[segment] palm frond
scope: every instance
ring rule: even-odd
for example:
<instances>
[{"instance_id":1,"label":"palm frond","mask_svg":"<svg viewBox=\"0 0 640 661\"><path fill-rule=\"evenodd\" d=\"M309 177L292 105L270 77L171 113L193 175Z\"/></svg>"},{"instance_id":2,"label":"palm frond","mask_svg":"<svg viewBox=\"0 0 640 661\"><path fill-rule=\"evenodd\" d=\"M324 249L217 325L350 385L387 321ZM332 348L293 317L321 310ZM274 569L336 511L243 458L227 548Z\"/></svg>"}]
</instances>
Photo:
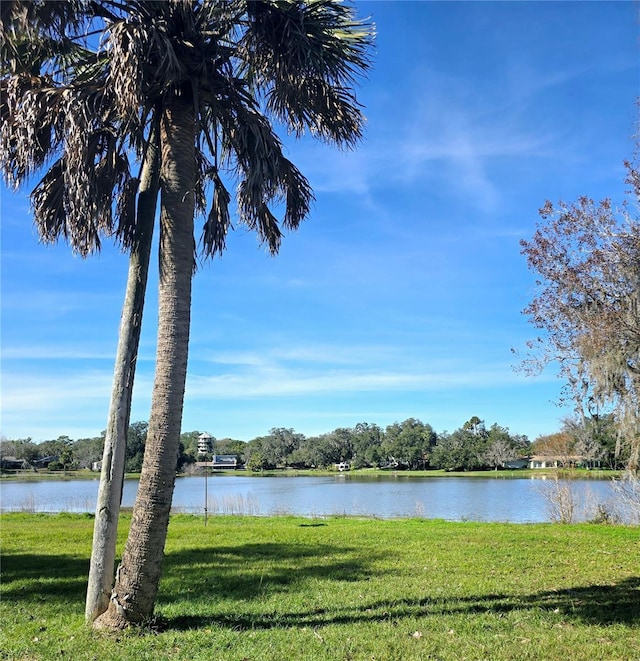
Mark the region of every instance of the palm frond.
<instances>
[{"instance_id":1,"label":"palm frond","mask_svg":"<svg viewBox=\"0 0 640 661\"><path fill-rule=\"evenodd\" d=\"M62 104L62 95L49 84L49 80L43 77L26 75L19 75L0 81L0 115L2 122L0 129L0 165L9 186L18 187L44 164L50 153L60 146L64 132L61 110Z\"/></svg>"},{"instance_id":2,"label":"palm frond","mask_svg":"<svg viewBox=\"0 0 640 661\"><path fill-rule=\"evenodd\" d=\"M54 243L62 238L70 245L73 250L84 256L101 248L100 238L95 226L92 222L87 222L88 217L85 213L80 217L70 215L68 204L66 181L64 174L67 167L65 159L61 158L52 166L34 189L31 195L31 200L35 223L41 240L46 243Z\"/></svg>"},{"instance_id":3,"label":"palm frond","mask_svg":"<svg viewBox=\"0 0 640 661\"><path fill-rule=\"evenodd\" d=\"M287 159L283 158L280 163L280 168L279 177L285 197L286 208L283 223L285 227L295 230L300 224L310 213L311 204L314 199L313 192L309 182L298 169L296 166Z\"/></svg>"},{"instance_id":4,"label":"palm frond","mask_svg":"<svg viewBox=\"0 0 640 661\"><path fill-rule=\"evenodd\" d=\"M307 132L329 142L351 147L361 138L365 120L353 88L369 67L374 26L356 17L353 5L337 0L73 0L67 3L43 2L9 2L2 4L2 33L10 37L0 48L4 75L0 83L0 165L9 185L20 186L41 167L54 163L33 192L38 226L45 241L64 237L83 255L100 247L99 236L112 235L129 248L135 240L135 217L132 212L136 186L126 155L128 151L143 160L150 118L160 111L168 96L178 94L192 98L198 123L196 178L193 189L197 212L206 216L200 246L207 257L223 252L231 222L231 200L227 178L236 184L238 219L256 232L273 253L278 250L283 228L295 229L309 213L313 195L309 182L286 157L270 120L280 120L298 135ZM88 36L90 27L102 32L98 49Z\"/></svg>"},{"instance_id":5,"label":"palm frond","mask_svg":"<svg viewBox=\"0 0 640 661\"><path fill-rule=\"evenodd\" d=\"M307 129L324 139L351 147L360 138L364 119L352 88L371 65L368 53L374 38L373 26L366 21L357 20L351 7L337 0L248 0L247 7L249 24L240 44L239 52L244 57L248 80L268 95L270 111L300 134Z\"/></svg>"},{"instance_id":6,"label":"palm frond","mask_svg":"<svg viewBox=\"0 0 640 661\"><path fill-rule=\"evenodd\" d=\"M224 132L236 162L240 181L237 194L240 219L251 229L256 230L263 241L267 243L271 252L277 253L282 236L278 221L268 207L269 203L286 203L284 225L294 230L308 214L313 195L309 183L291 162L284 157L281 143L264 117L255 110L242 106L234 106L235 113L220 116Z\"/></svg>"},{"instance_id":7,"label":"palm frond","mask_svg":"<svg viewBox=\"0 0 640 661\"><path fill-rule=\"evenodd\" d=\"M241 47L248 56L247 61L256 76L273 79L282 83L311 75L320 76L339 85L352 85L372 65L368 54L374 35L373 26L366 21L356 19L354 11L350 5L339 0L248 0L247 5L249 24L242 40Z\"/></svg>"},{"instance_id":8,"label":"palm frond","mask_svg":"<svg viewBox=\"0 0 640 661\"><path fill-rule=\"evenodd\" d=\"M120 187L120 191L117 197L117 207L116 214L118 221L116 232L117 237L125 249L129 249L135 246L139 238L137 228L136 205L139 181L137 178L130 177L125 179Z\"/></svg>"},{"instance_id":9,"label":"palm frond","mask_svg":"<svg viewBox=\"0 0 640 661\"><path fill-rule=\"evenodd\" d=\"M226 247L226 239L229 229L232 228L229 207L231 200L231 196L222 181L217 171L213 171L211 175L214 187L211 205L202 233L201 242L205 256L210 257L223 253Z\"/></svg>"},{"instance_id":10,"label":"palm frond","mask_svg":"<svg viewBox=\"0 0 640 661\"><path fill-rule=\"evenodd\" d=\"M304 134L307 130L313 135L325 141L352 147L361 139L365 122L365 118L353 92L348 89L334 86L319 78L308 78L299 81L293 85L272 88L268 93L267 109L291 128L298 135Z\"/></svg>"},{"instance_id":11,"label":"palm frond","mask_svg":"<svg viewBox=\"0 0 640 661\"><path fill-rule=\"evenodd\" d=\"M76 32L78 27L87 22L91 13L91 3L85 0L66 0L62 2L55 0L4 0L0 5L0 40L5 40L16 34L21 34L32 38L47 35L55 39L63 39L67 34Z\"/></svg>"}]
</instances>

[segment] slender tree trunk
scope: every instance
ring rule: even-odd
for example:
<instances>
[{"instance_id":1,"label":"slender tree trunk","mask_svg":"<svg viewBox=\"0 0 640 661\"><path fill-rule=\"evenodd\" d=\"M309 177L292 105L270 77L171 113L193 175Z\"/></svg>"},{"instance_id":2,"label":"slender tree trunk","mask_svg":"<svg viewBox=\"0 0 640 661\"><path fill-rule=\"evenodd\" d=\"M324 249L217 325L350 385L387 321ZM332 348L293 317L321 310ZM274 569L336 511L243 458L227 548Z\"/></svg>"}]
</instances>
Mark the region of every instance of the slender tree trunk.
<instances>
[{"instance_id":1,"label":"slender tree trunk","mask_svg":"<svg viewBox=\"0 0 640 661\"><path fill-rule=\"evenodd\" d=\"M125 298L123 306L105 442L95 518L92 550L85 608L85 620L90 623L107 610L112 588L118 523L125 468L126 445L135 372L142 321L159 184L158 131L153 129L146 151L139 188L137 218L138 242L131 252Z\"/></svg>"},{"instance_id":2,"label":"slender tree trunk","mask_svg":"<svg viewBox=\"0 0 640 661\"><path fill-rule=\"evenodd\" d=\"M130 623L143 622L152 616L160 579L176 471L187 366L190 319L191 284L194 265L194 244L193 231L195 164L195 126L193 106L187 95L175 95L167 100L161 120L161 142L162 148L161 185L159 310L156 367L150 419L142 471L129 534L107 611L94 622L95 627L121 628Z\"/></svg>"}]
</instances>

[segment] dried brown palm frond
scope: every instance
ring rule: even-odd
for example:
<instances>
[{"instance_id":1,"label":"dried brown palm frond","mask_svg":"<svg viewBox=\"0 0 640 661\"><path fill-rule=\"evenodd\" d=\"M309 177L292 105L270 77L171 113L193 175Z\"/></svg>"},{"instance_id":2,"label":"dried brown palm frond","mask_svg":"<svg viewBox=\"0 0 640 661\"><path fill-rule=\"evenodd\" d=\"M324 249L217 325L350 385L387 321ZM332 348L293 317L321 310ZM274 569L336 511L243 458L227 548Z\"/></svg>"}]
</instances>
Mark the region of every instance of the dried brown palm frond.
<instances>
[{"instance_id":1,"label":"dried brown palm frond","mask_svg":"<svg viewBox=\"0 0 640 661\"><path fill-rule=\"evenodd\" d=\"M61 112L63 100L61 95L50 83L49 79L41 76L19 75L2 80L0 84L0 115L2 122L0 129L0 163L8 185L16 188L23 184L30 176L44 165L49 155L60 147L64 134L64 120Z\"/></svg>"},{"instance_id":2,"label":"dried brown palm frond","mask_svg":"<svg viewBox=\"0 0 640 661\"><path fill-rule=\"evenodd\" d=\"M203 228L201 241L204 254L212 256L223 253L226 247L226 239L228 232L232 227L230 209L231 196L224 184L216 169L210 175L213 185L213 192L211 204L207 218Z\"/></svg>"},{"instance_id":3,"label":"dried brown palm frond","mask_svg":"<svg viewBox=\"0 0 640 661\"><path fill-rule=\"evenodd\" d=\"M73 145L81 151L74 153L74 159L69 157L70 150L52 166L34 189L31 196L34 218L41 239L46 242L55 242L62 238L68 242L72 249L83 255L99 250L101 245L100 236L115 236L126 246L131 246L135 241L135 215L132 211L136 192L137 180L131 176L128 161L118 148L118 143L111 131L99 131L88 134L83 142ZM116 212L114 218L114 199Z\"/></svg>"},{"instance_id":4,"label":"dried brown palm frond","mask_svg":"<svg viewBox=\"0 0 640 661\"><path fill-rule=\"evenodd\" d=\"M118 117L108 79L111 62L107 53L86 48L86 27L96 5L82 2L71 2L63 9L56 6L64 3L16 3L3 9L3 32L9 37L3 47L3 77L0 84L3 93L0 103L0 164L8 184L18 187L44 167L50 167L34 189L31 196L35 223L42 240L48 242L66 239L74 250L83 255L100 249L100 236L113 236L128 248L136 242L136 220L133 212L137 181L130 174L127 149L132 146L140 152L144 146L143 129L136 133ZM150 112L143 107L135 121L143 127Z\"/></svg>"}]
</instances>

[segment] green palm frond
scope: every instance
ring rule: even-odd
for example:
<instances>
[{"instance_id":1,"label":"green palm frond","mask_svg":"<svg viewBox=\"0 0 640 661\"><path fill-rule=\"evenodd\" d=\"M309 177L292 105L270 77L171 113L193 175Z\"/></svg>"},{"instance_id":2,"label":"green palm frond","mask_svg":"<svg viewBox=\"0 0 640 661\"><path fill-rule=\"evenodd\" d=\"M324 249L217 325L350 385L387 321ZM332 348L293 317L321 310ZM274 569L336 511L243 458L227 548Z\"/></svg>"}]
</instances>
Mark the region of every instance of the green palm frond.
<instances>
[{"instance_id":1,"label":"green palm frond","mask_svg":"<svg viewBox=\"0 0 640 661\"><path fill-rule=\"evenodd\" d=\"M247 55L247 65L251 67L253 75L266 80L272 79L284 83L311 75L319 75L341 86L352 85L372 65L368 54L374 35L373 26L366 21L356 20L352 6L339 0L248 0L247 5L249 24L241 43L241 47Z\"/></svg>"},{"instance_id":2,"label":"green palm frond","mask_svg":"<svg viewBox=\"0 0 640 661\"><path fill-rule=\"evenodd\" d=\"M240 51L245 61L248 79L267 95L269 112L288 124L298 135L308 130L326 140L352 147L361 136L364 118L352 87L371 65L368 54L374 35L373 26L365 21L356 20L351 6L336 0L250 0L247 4L249 24L240 45Z\"/></svg>"},{"instance_id":3,"label":"green palm frond","mask_svg":"<svg viewBox=\"0 0 640 661\"><path fill-rule=\"evenodd\" d=\"M235 155L240 176L237 196L240 219L250 228L257 231L262 241L266 242L272 254L278 251L282 236L277 219L267 206L270 202L286 204L285 225L294 230L308 214L313 194L308 182L289 160L284 157L281 143L263 117L246 109L238 115L237 126L227 128L227 134Z\"/></svg>"},{"instance_id":4,"label":"green palm frond","mask_svg":"<svg viewBox=\"0 0 640 661\"><path fill-rule=\"evenodd\" d=\"M268 94L267 110L286 123L298 136L308 131L313 135L328 142L333 142L352 148L362 137L365 120L361 107L357 102L352 91L332 85L319 78L309 78L296 84L271 89Z\"/></svg>"},{"instance_id":5,"label":"green palm frond","mask_svg":"<svg viewBox=\"0 0 640 661\"><path fill-rule=\"evenodd\" d=\"M31 38L39 38L43 35L47 35L55 39L62 39L70 33L77 32L79 27L87 22L90 14L90 3L85 0L67 0L63 2L56 0L4 0L0 5L0 40L10 39L12 35L21 34Z\"/></svg>"}]
</instances>

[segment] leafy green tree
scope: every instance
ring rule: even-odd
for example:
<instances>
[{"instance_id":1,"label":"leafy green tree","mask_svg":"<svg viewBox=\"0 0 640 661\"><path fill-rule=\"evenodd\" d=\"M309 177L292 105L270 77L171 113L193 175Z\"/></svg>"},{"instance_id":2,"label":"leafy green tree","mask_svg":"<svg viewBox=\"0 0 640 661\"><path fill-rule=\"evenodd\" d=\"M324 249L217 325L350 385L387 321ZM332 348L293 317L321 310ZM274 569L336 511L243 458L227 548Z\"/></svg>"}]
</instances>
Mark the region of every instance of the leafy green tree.
<instances>
[{"instance_id":1,"label":"leafy green tree","mask_svg":"<svg viewBox=\"0 0 640 661\"><path fill-rule=\"evenodd\" d=\"M304 435L300 434L289 428L272 428L269 434L252 440L248 445L246 449L247 457L247 464L251 463L251 455L258 451L262 458L263 469L267 468L272 469L278 467L285 467L289 465L291 455L297 450L304 439Z\"/></svg>"},{"instance_id":2,"label":"leafy green tree","mask_svg":"<svg viewBox=\"0 0 640 661\"><path fill-rule=\"evenodd\" d=\"M247 443L245 447L244 457L244 461L248 470L257 471L270 470L276 468L275 460L272 454L265 449L266 437L256 437Z\"/></svg>"},{"instance_id":3,"label":"leafy green tree","mask_svg":"<svg viewBox=\"0 0 640 661\"><path fill-rule=\"evenodd\" d=\"M353 457L353 430L346 428L338 428L322 436L325 447L323 463L321 465L327 467L337 463L346 462L350 462Z\"/></svg>"},{"instance_id":4,"label":"leafy green tree","mask_svg":"<svg viewBox=\"0 0 640 661\"><path fill-rule=\"evenodd\" d=\"M18 459L22 459L26 461L30 464L36 459L40 457L40 446L34 443L30 437L24 439L8 440L2 440L2 456L13 456Z\"/></svg>"},{"instance_id":5,"label":"leafy green tree","mask_svg":"<svg viewBox=\"0 0 640 661\"><path fill-rule=\"evenodd\" d=\"M216 440L214 447L216 454L229 455L235 455L240 463L243 461L246 445L244 441L228 438Z\"/></svg>"},{"instance_id":6,"label":"leafy green tree","mask_svg":"<svg viewBox=\"0 0 640 661\"><path fill-rule=\"evenodd\" d=\"M586 419L586 423L591 428L590 432L593 438L603 449L603 457L607 465L611 468L622 469L630 463L632 449L629 443L625 443L621 430L621 426L617 423L614 412L599 414L594 412Z\"/></svg>"},{"instance_id":7,"label":"leafy green tree","mask_svg":"<svg viewBox=\"0 0 640 661\"><path fill-rule=\"evenodd\" d=\"M250 471L255 472L261 472L265 470L269 470L274 468L275 466L269 463L263 454L260 450L252 450L247 456L246 466Z\"/></svg>"},{"instance_id":8,"label":"leafy green tree","mask_svg":"<svg viewBox=\"0 0 640 661\"><path fill-rule=\"evenodd\" d=\"M469 431L475 435L473 436L479 436L486 435L487 433L484 421L477 416L472 416L468 421L463 424L462 430Z\"/></svg>"},{"instance_id":9,"label":"leafy green tree","mask_svg":"<svg viewBox=\"0 0 640 661\"><path fill-rule=\"evenodd\" d=\"M450 434L445 433L438 435L437 442L431 457L431 463L434 467L444 469L448 471L462 471L475 470L484 467L484 457L487 447L487 434L475 433L472 429L463 427Z\"/></svg>"},{"instance_id":10,"label":"leafy green tree","mask_svg":"<svg viewBox=\"0 0 640 661\"><path fill-rule=\"evenodd\" d=\"M76 461L79 468L84 469L91 468L92 464L100 460L103 456L104 436L86 438L76 440L73 445L73 450Z\"/></svg>"},{"instance_id":11,"label":"leafy green tree","mask_svg":"<svg viewBox=\"0 0 640 661\"><path fill-rule=\"evenodd\" d=\"M181 433L180 440L183 447L183 454L193 458L193 461L196 461L198 457L198 440L202 432L195 430L197 431L185 432Z\"/></svg>"},{"instance_id":12,"label":"leafy green tree","mask_svg":"<svg viewBox=\"0 0 640 661\"><path fill-rule=\"evenodd\" d=\"M576 454L584 457L589 460L601 460L605 466L613 468L623 468L628 462L630 449L628 445L622 447L620 434L613 412L603 415L595 414L588 416L574 416L563 419L561 428L561 432L569 435L573 440L573 446Z\"/></svg>"},{"instance_id":13,"label":"leafy green tree","mask_svg":"<svg viewBox=\"0 0 640 661\"><path fill-rule=\"evenodd\" d=\"M141 471L148 432L148 423L144 421L139 421L129 425L127 439L126 456L126 460L125 464L127 472L137 473Z\"/></svg>"},{"instance_id":14,"label":"leafy green tree","mask_svg":"<svg viewBox=\"0 0 640 661\"><path fill-rule=\"evenodd\" d=\"M68 442L69 443L65 443L60 453L58 461L62 467L64 471L71 469L76 467L76 463L74 451L72 443Z\"/></svg>"},{"instance_id":15,"label":"leafy green tree","mask_svg":"<svg viewBox=\"0 0 640 661\"><path fill-rule=\"evenodd\" d=\"M484 460L487 465L496 469L503 466L506 462L514 460L526 454L529 447L528 438L521 436L512 436L508 428L502 427L495 422L488 431L486 452L485 450Z\"/></svg>"},{"instance_id":16,"label":"leafy green tree","mask_svg":"<svg viewBox=\"0 0 640 661\"><path fill-rule=\"evenodd\" d=\"M73 440L66 435L61 435L56 439L43 442L40 447L40 452L43 453L42 456L55 456L56 460L49 464L49 470L61 470L65 471L74 467L74 463Z\"/></svg>"},{"instance_id":17,"label":"leafy green tree","mask_svg":"<svg viewBox=\"0 0 640 661\"><path fill-rule=\"evenodd\" d=\"M356 424L352 432L353 458L353 464L354 468L361 468L381 465L383 461L382 441L384 436L384 432L378 425L364 422Z\"/></svg>"},{"instance_id":18,"label":"leafy green tree","mask_svg":"<svg viewBox=\"0 0 640 661\"><path fill-rule=\"evenodd\" d=\"M289 459L290 465L308 468L328 468L338 463L351 461L352 455L352 435L351 430L344 428L339 428L331 432L319 436L303 438L298 448L293 452Z\"/></svg>"},{"instance_id":19,"label":"leafy green tree","mask_svg":"<svg viewBox=\"0 0 640 661\"><path fill-rule=\"evenodd\" d=\"M327 444L325 438L325 434L321 436L307 437L302 441L297 449L293 451L289 457L289 465L297 468L321 468L327 465Z\"/></svg>"},{"instance_id":20,"label":"leafy green tree","mask_svg":"<svg viewBox=\"0 0 640 661\"><path fill-rule=\"evenodd\" d=\"M178 451L178 457L176 467L176 471L180 473L184 472L189 465L195 463L195 458L190 454L186 453L184 444L181 439L179 444Z\"/></svg>"},{"instance_id":21,"label":"leafy green tree","mask_svg":"<svg viewBox=\"0 0 640 661\"><path fill-rule=\"evenodd\" d=\"M436 435L431 426L412 417L400 423L394 423L386 427L383 448L389 459L393 459L411 469L423 469L428 465L431 451L436 442Z\"/></svg>"}]
</instances>

